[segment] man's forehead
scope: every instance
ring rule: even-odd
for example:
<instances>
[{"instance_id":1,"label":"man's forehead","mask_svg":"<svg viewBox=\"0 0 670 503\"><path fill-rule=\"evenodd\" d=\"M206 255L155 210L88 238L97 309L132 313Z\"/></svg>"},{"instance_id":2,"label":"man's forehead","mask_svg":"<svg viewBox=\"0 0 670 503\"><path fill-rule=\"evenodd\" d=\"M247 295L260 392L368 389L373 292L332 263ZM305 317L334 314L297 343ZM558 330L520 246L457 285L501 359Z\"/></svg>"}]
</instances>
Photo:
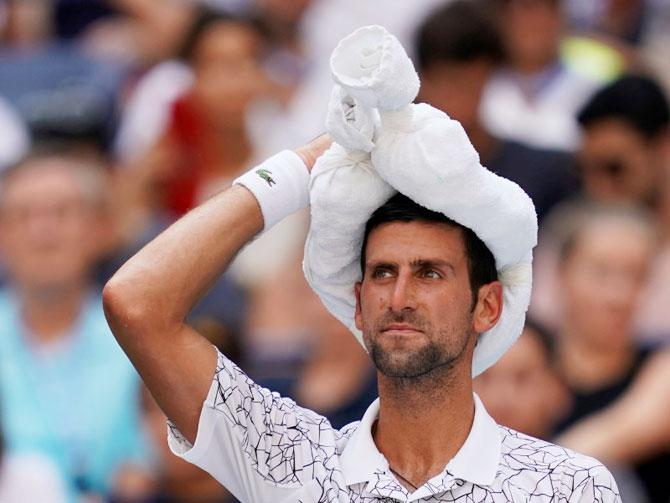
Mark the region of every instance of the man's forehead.
<instances>
[{"instance_id":1,"label":"man's forehead","mask_svg":"<svg viewBox=\"0 0 670 503\"><path fill-rule=\"evenodd\" d=\"M415 262L423 260L452 260L456 258L465 256L465 248L462 229L442 222L418 221L394 221L381 224L370 232L366 249L366 263L392 256L408 262Z\"/></svg>"}]
</instances>

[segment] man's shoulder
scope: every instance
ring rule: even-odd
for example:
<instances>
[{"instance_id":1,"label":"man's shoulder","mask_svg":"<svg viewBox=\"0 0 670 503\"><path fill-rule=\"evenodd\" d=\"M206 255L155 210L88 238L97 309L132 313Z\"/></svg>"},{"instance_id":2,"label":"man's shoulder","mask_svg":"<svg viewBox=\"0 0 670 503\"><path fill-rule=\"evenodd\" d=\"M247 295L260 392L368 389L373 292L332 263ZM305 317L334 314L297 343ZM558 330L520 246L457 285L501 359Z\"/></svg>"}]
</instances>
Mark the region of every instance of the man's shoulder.
<instances>
[{"instance_id":1,"label":"man's shoulder","mask_svg":"<svg viewBox=\"0 0 670 503\"><path fill-rule=\"evenodd\" d=\"M502 443L502 464L518 467L525 465L532 466L537 471L553 471L571 466L589 468L603 466L600 462L595 459L547 441L530 436L507 427L499 425Z\"/></svg>"},{"instance_id":2,"label":"man's shoulder","mask_svg":"<svg viewBox=\"0 0 670 503\"><path fill-rule=\"evenodd\" d=\"M618 496L618 490L612 475L602 463L595 459L544 440L538 439L503 426L499 426L501 441L501 455L499 477L506 478L510 476L518 478L524 476L535 479L551 479L553 488L558 489L567 496L577 493L597 492L593 501L615 501Z\"/></svg>"}]
</instances>

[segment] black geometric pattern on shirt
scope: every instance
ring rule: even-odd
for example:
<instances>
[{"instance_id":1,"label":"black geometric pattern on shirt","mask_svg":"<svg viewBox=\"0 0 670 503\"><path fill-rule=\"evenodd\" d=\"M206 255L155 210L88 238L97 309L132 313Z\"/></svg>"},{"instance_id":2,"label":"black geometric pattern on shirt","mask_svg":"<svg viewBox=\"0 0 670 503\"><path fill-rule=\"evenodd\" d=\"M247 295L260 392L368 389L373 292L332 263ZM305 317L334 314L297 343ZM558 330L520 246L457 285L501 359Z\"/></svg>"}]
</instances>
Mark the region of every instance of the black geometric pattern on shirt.
<instances>
[{"instance_id":1,"label":"black geometric pattern on shirt","mask_svg":"<svg viewBox=\"0 0 670 503\"><path fill-rule=\"evenodd\" d=\"M348 502L363 503L406 501L409 494L388 471L375 471L373 480L346 487L338 459L344 446L360 423L354 423L338 431L333 429L325 418L257 385L225 357L220 354L216 375L218 389L215 406L234 426L241 439L243 448L252 461L253 468L268 482L284 488L300 487L312 480L316 480L317 490L304 503ZM430 494L418 501L428 503L448 502L457 503L539 502L568 503L572 494L586 494L584 501L599 503L620 502L616 486L609 472L595 460L504 427L499 426L502 442L501 459L494 483L489 486L479 486L456 478L448 472L421 487ZM177 438L182 438L177 429L172 429Z\"/></svg>"},{"instance_id":2,"label":"black geometric pattern on shirt","mask_svg":"<svg viewBox=\"0 0 670 503\"><path fill-rule=\"evenodd\" d=\"M318 501L336 501L347 494L338 462L339 453L337 447L345 433L334 430L327 419L312 411L300 407L292 400L285 398L256 384L238 367L220 354L216 371L217 391L214 407L224 415L241 437L243 451L250 457L253 469L267 481L281 487L300 487L310 480L317 480L322 493Z\"/></svg>"}]
</instances>

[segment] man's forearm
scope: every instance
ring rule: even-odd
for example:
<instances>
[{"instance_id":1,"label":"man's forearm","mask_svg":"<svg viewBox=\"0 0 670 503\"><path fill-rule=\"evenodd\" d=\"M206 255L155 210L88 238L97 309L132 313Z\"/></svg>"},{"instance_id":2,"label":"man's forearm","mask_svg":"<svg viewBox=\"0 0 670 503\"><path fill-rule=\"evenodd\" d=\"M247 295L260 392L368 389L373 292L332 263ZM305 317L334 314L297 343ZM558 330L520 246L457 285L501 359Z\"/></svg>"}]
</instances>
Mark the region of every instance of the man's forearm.
<instances>
[{"instance_id":1,"label":"man's forearm","mask_svg":"<svg viewBox=\"0 0 670 503\"><path fill-rule=\"evenodd\" d=\"M106 288L107 298L122 294L125 305L134 312L125 313L129 316L141 318L142 324L172 324L182 322L192 307L200 297L222 273L240 249L263 228L263 220L257 201L247 189L237 185L220 193L179 220L146 246L123 266L114 276Z\"/></svg>"},{"instance_id":2,"label":"man's forearm","mask_svg":"<svg viewBox=\"0 0 670 503\"><path fill-rule=\"evenodd\" d=\"M217 195L179 220L147 245L124 265L104 287L103 300L106 315L113 333L165 413L190 441L195 440L200 412L216 367L216 354L210 343L184 322L193 306L227 267L242 247L264 228L308 203L307 188L310 170L315 160L331 144L327 138L319 138L292 153L286 152L278 154L242 177L237 185Z\"/></svg>"}]
</instances>

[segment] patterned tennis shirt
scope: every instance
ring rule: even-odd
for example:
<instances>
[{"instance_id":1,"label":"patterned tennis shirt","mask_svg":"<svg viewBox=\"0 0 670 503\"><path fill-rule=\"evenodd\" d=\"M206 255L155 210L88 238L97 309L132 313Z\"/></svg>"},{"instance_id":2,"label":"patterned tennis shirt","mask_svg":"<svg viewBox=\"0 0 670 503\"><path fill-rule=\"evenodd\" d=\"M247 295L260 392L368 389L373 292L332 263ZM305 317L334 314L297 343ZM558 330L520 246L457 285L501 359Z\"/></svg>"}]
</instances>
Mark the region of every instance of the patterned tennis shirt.
<instances>
[{"instance_id":1,"label":"patterned tennis shirt","mask_svg":"<svg viewBox=\"0 0 670 503\"><path fill-rule=\"evenodd\" d=\"M172 424L168 423L168 442L174 453L210 473L243 503L408 502L564 502L568 503L621 502L614 479L604 466L593 459L497 425L475 394L475 413L472 428L464 444L442 472L411 493L400 484L389 469L387 461L374 444L371 428L379 413L379 400L372 403L361 420L338 430L332 428L327 419L257 385L223 355L219 353L216 373L202 410L195 443L191 445Z\"/></svg>"}]
</instances>

